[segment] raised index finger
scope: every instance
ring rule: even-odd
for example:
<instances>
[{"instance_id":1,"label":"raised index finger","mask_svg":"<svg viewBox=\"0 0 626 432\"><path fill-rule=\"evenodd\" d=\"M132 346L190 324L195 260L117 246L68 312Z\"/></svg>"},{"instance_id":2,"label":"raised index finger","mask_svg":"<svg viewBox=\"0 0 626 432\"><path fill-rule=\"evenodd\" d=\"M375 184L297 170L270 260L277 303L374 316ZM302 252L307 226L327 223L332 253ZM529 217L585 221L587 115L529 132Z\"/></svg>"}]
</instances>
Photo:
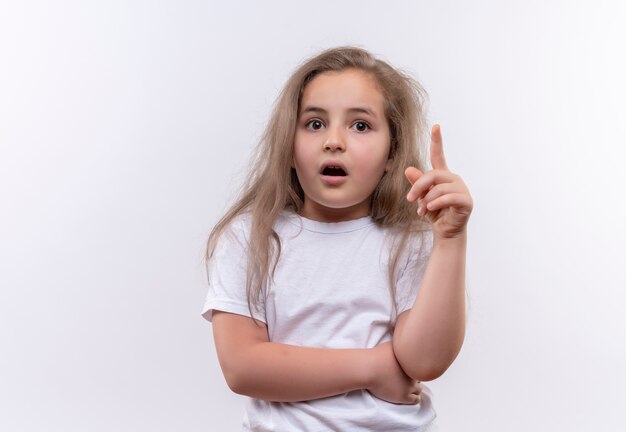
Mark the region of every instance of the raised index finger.
<instances>
[{"instance_id":1,"label":"raised index finger","mask_svg":"<svg viewBox=\"0 0 626 432\"><path fill-rule=\"evenodd\" d=\"M433 169L438 169L449 170L447 166L443 149L442 137L440 128L440 124L436 124L432 127L431 136L431 145L430 149L431 159L431 164Z\"/></svg>"}]
</instances>

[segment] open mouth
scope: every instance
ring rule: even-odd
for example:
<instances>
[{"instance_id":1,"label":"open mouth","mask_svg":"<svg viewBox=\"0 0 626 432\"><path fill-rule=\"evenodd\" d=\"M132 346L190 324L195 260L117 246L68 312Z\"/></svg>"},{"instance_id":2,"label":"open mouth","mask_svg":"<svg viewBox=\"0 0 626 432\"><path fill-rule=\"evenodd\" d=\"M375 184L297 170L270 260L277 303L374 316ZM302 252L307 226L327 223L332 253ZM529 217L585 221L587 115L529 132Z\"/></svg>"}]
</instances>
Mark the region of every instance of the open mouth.
<instances>
[{"instance_id":1,"label":"open mouth","mask_svg":"<svg viewBox=\"0 0 626 432\"><path fill-rule=\"evenodd\" d=\"M331 176L345 176L347 175L344 170L340 167L337 167L329 166L325 168L324 168L322 172L322 175Z\"/></svg>"}]
</instances>

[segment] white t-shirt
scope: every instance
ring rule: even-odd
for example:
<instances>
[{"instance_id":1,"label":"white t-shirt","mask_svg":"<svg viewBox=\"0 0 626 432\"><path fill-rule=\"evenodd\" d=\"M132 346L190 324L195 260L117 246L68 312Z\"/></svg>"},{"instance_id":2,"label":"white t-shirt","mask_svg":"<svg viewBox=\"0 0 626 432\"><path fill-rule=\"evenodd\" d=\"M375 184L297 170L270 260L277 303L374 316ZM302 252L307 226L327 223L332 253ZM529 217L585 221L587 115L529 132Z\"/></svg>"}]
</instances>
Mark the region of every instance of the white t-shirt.
<instances>
[{"instance_id":1,"label":"white t-shirt","mask_svg":"<svg viewBox=\"0 0 626 432\"><path fill-rule=\"evenodd\" d=\"M324 223L304 218L292 212L283 211L273 227L281 239L282 250L267 300L254 313L255 318L267 324L270 342L324 348L372 348L393 338L386 325L390 317L391 305L387 276L390 240L370 216L344 222ZM276 402L247 398L243 425L245 431L386 431L422 431L437 417L432 405L432 391L423 383L422 399L419 405L394 404L377 398L366 390L358 390L335 396L301 402ZM246 296L246 247L250 231L249 215L239 215L220 239L209 265L209 288L202 316L211 322L213 309L250 316ZM398 263L397 294L398 314L412 307L432 248L432 232L427 232L422 249L420 236L415 235ZM264 284L261 300L269 288Z\"/></svg>"}]
</instances>

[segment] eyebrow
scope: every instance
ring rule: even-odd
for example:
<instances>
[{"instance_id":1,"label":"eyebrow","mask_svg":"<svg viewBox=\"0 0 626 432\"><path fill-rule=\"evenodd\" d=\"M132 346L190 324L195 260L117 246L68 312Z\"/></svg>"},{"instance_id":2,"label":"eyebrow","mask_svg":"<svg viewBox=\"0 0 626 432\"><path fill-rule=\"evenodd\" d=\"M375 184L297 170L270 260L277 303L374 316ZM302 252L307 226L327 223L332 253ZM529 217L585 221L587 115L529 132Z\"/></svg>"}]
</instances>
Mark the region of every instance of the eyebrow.
<instances>
[{"instance_id":1,"label":"eyebrow","mask_svg":"<svg viewBox=\"0 0 626 432\"><path fill-rule=\"evenodd\" d=\"M376 114L370 109L366 107L354 107L347 109L348 112L363 113L371 115L372 117L377 118ZM314 106L308 106L301 111L300 115L311 112L317 112L327 114L326 110L322 108Z\"/></svg>"}]
</instances>

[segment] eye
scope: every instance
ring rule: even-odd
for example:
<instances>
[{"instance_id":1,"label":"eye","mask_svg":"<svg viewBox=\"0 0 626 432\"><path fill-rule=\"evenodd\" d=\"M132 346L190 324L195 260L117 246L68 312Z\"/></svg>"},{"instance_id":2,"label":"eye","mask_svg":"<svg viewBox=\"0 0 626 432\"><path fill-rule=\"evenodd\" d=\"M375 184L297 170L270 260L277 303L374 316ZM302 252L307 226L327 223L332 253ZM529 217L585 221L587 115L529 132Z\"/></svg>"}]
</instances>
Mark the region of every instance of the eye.
<instances>
[{"instance_id":1,"label":"eye","mask_svg":"<svg viewBox=\"0 0 626 432\"><path fill-rule=\"evenodd\" d=\"M355 123L354 126L357 126L357 130L360 132L364 132L370 129L370 127L368 123L361 121L359 121Z\"/></svg>"},{"instance_id":2,"label":"eye","mask_svg":"<svg viewBox=\"0 0 626 432\"><path fill-rule=\"evenodd\" d=\"M315 130L319 130L322 126L323 125L321 121L317 119L312 119L305 123L305 125L307 129L311 129L311 128L310 125L315 125L312 129Z\"/></svg>"}]
</instances>

